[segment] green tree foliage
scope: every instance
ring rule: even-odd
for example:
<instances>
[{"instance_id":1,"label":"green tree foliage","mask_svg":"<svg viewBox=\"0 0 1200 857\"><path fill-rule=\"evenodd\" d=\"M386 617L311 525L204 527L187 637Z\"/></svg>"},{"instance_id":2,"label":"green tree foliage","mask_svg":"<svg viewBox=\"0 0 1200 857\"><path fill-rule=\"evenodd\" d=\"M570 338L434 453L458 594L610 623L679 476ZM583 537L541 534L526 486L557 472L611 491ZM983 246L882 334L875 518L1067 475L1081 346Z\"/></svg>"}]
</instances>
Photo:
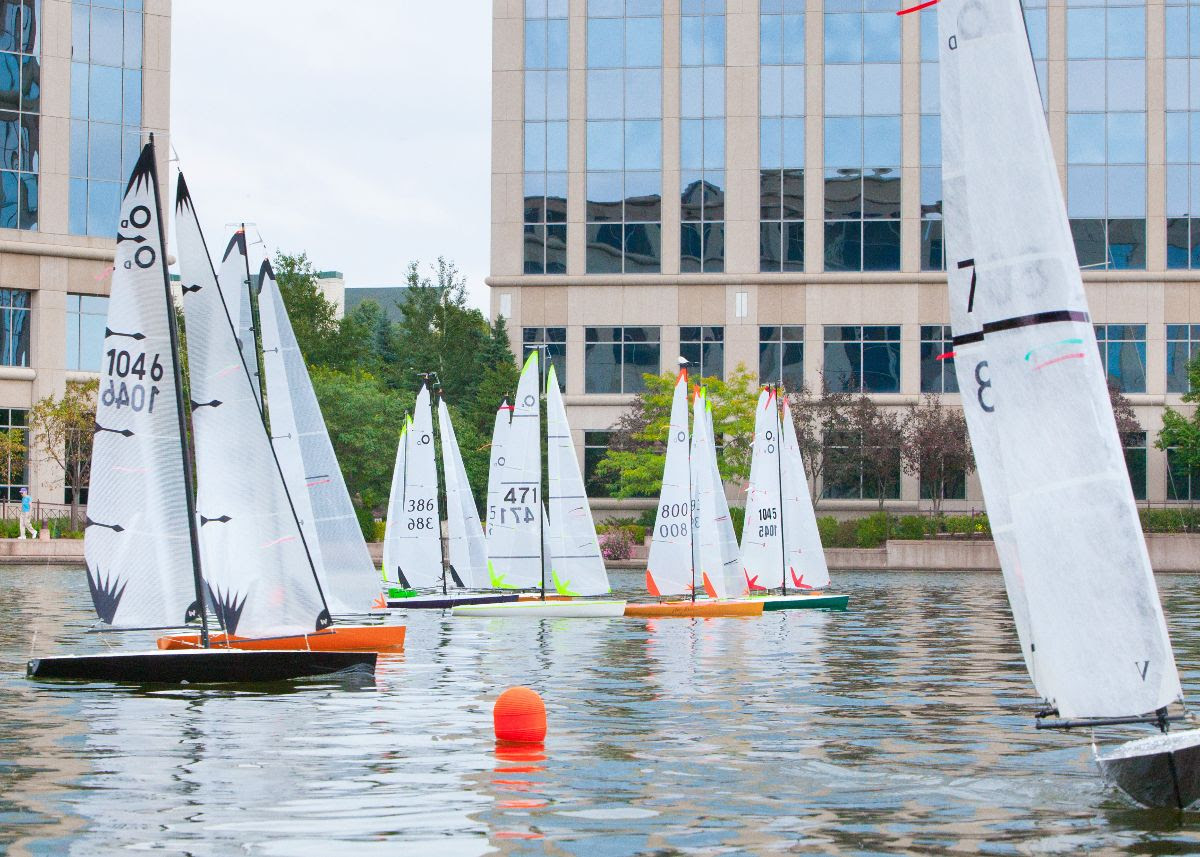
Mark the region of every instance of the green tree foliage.
<instances>
[{"instance_id":1,"label":"green tree foliage","mask_svg":"<svg viewBox=\"0 0 1200 857\"><path fill-rule=\"evenodd\" d=\"M646 389L637 396L631 409L617 421L612 445L597 466L596 478L610 484L613 497L645 497L658 495L665 465L665 446L676 376L646 374ZM702 380L712 406L715 433L724 445L718 460L721 475L724 480L747 479L749 475L755 408L758 392L755 375L739 364L726 382L713 377Z\"/></svg>"},{"instance_id":2,"label":"green tree foliage","mask_svg":"<svg viewBox=\"0 0 1200 857\"><path fill-rule=\"evenodd\" d=\"M72 486L83 486L89 483L92 457L92 441L96 426L96 414L99 380L85 381L68 381L62 397L47 396L35 403L29 414L29 427L40 451L63 469L67 483ZM71 491L70 520L74 529L78 521L78 491Z\"/></svg>"},{"instance_id":3,"label":"green tree foliage","mask_svg":"<svg viewBox=\"0 0 1200 857\"><path fill-rule=\"evenodd\" d=\"M321 294L315 269L304 254L279 254L275 258L275 273L302 353L309 365L316 393L350 493L361 508L381 510L386 506L399 431L421 385L421 373L436 373L448 406L475 499L481 506L485 501L490 442L495 412L502 399L513 395L519 374L502 317L491 325L481 311L468 305L465 282L452 263L440 258L426 276L416 261L407 266L403 319L394 323L376 301L365 301L346 317L338 319L336 307Z\"/></svg>"},{"instance_id":4,"label":"green tree foliage","mask_svg":"<svg viewBox=\"0 0 1200 857\"><path fill-rule=\"evenodd\" d=\"M1190 416L1186 416L1167 405L1164 410L1162 417L1163 426L1155 442L1156 447L1163 450L1171 449L1176 460L1190 471L1200 467L1200 409L1194 409ZM1194 406L1200 403L1200 353L1188 363L1189 391L1182 396L1183 401ZM1123 432L1131 429L1118 427ZM1121 413L1117 412L1118 419Z\"/></svg>"}]
</instances>

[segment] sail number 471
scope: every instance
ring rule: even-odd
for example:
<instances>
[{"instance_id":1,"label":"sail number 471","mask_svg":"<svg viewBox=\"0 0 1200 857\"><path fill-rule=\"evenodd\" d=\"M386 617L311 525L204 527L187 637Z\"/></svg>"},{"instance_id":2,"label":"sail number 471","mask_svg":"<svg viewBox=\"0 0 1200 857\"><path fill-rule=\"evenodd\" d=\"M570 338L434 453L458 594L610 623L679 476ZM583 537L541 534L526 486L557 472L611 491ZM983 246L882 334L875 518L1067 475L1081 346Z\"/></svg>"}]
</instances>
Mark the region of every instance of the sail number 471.
<instances>
[{"instance_id":1,"label":"sail number 471","mask_svg":"<svg viewBox=\"0 0 1200 857\"><path fill-rule=\"evenodd\" d=\"M133 355L124 349L109 349L105 355L108 360L106 374L109 378L107 387L101 392L101 404L107 407L129 407L133 410L152 412L156 398L161 391L156 385L143 383L148 376L151 382L161 381L165 370L159 354L155 353L147 367L147 355L143 353ZM136 381L119 380L136 377Z\"/></svg>"}]
</instances>

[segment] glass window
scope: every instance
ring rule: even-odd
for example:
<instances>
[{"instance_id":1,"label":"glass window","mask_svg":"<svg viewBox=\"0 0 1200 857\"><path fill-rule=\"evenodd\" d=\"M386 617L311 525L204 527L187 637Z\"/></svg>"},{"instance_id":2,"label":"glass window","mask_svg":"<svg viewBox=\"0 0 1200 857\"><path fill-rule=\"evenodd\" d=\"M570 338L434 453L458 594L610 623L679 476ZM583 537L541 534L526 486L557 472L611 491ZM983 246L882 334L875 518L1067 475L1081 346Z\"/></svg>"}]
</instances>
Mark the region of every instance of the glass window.
<instances>
[{"instance_id":1,"label":"glass window","mask_svg":"<svg viewBox=\"0 0 1200 857\"><path fill-rule=\"evenodd\" d=\"M724 327L696 326L682 326L680 330L680 356L689 361L689 371L695 373L697 378L708 378L713 377L723 381L724 357Z\"/></svg>"},{"instance_id":2,"label":"glass window","mask_svg":"<svg viewBox=\"0 0 1200 857\"><path fill-rule=\"evenodd\" d=\"M804 329L802 325L786 326L761 326L759 340L759 376L762 384L781 384L787 389L795 391L804 388Z\"/></svg>"},{"instance_id":3,"label":"glass window","mask_svg":"<svg viewBox=\"0 0 1200 857\"><path fill-rule=\"evenodd\" d=\"M1200 351L1200 325L1168 324L1166 328L1167 363L1167 392L1172 393L1185 393L1190 391L1188 365Z\"/></svg>"},{"instance_id":4,"label":"glass window","mask_svg":"<svg viewBox=\"0 0 1200 857\"><path fill-rule=\"evenodd\" d=\"M589 497L607 497L611 495L611 486L599 477L596 471L597 465L604 459L616 433L608 430L586 430L584 434L584 476L586 492Z\"/></svg>"},{"instance_id":5,"label":"glass window","mask_svg":"<svg viewBox=\"0 0 1200 857\"><path fill-rule=\"evenodd\" d=\"M900 326L825 326L824 381L827 389L834 391L873 393L892 393L900 391Z\"/></svg>"},{"instance_id":6,"label":"glass window","mask_svg":"<svg viewBox=\"0 0 1200 857\"><path fill-rule=\"evenodd\" d=\"M958 393L958 385L954 365L952 334L950 325L922 325L920 329L921 334L920 353L921 393Z\"/></svg>"},{"instance_id":7,"label":"glass window","mask_svg":"<svg viewBox=\"0 0 1200 857\"><path fill-rule=\"evenodd\" d=\"M644 374L657 374L660 370L660 327L587 327L585 331L585 393L637 393L645 389Z\"/></svg>"},{"instance_id":8,"label":"glass window","mask_svg":"<svg viewBox=\"0 0 1200 857\"><path fill-rule=\"evenodd\" d=\"M850 499L879 499L879 482L866 464L866 451L861 437L849 432L835 431L825 435L822 497ZM894 459L894 474L883 481L883 499L898 499L900 495L900 481L901 463L900 448L891 451Z\"/></svg>"},{"instance_id":9,"label":"glass window","mask_svg":"<svg viewBox=\"0 0 1200 857\"><path fill-rule=\"evenodd\" d=\"M28 453L24 459L12 462L8 470L0 470L0 499L11 502L20 501L20 487L29 488L28 465ZM22 430L24 443L29 446L29 438L26 430L28 411L15 408L0 408L0 431Z\"/></svg>"},{"instance_id":10,"label":"glass window","mask_svg":"<svg viewBox=\"0 0 1200 857\"><path fill-rule=\"evenodd\" d=\"M1200 469L1189 468L1183 460L1176 449L1167 449L1167 496L1169 500L1182 500L1189 501L1200 499Z\"/></svg>"},{"instance_id":11,"label":"glass window","mask_svg":"<svg viewBox=\"0 0 1200 857\"><path fill-rule=\"evenodd\" d=\"M1146 391L1145 369L1146 347L1146 325L1107 324L1095 326L1097 342L1108 382L1124 393L1142 393Z\"/></svg>"},{"instance_id":12,"label":"glass window","mask_svg":"<svg viewBox=\"0 0 1200 857\"><path fill-rule=\"evenodd\" d=\"M30 338L31 292L17 289L0 289L0 320L3 335L0 339L0 365L22 367L28 367L30 363Z\"/></svg>"},{"instance_id":13,"label":"glass window","mask_svg":"<svg viewBox=\"0 0 1200 857\"><path fill-rule=\"evenodd\" d=\"M1121 435L1125 459L1135 499L1145 500L1147 496L1147 432L1128 432Z\"/></svg>"},{"instance_id":14,"label":"glass window","mask_svg":"<svg viewBox=\"0 0 1200 857\"><path fill-rule=\"evenodd\" d=\"M66 320L67 370L99 372L100 368L108 306L108 298L103 296L68 294Z\"/></svg>"},{"instance_id":15,"label":"glass window","mask_svg":"<svg viewBox=\"0 0 1200 857\"><path fill-rule=\"evenodd\" d=\"M685 15L681 20L685 48L688 39L697 40L697 46L683 61L693 66L680 69L682 104L680 128L681 200L680 271L684 273L722 272L724 268L724 222L725 117L724 66L725 23L724 3L696 7L696 15ZM781 79L775 74L775 101L782 101Z\"/></svg>"},{"instance_id":16,"label":"glass window","mask_svg":"<svg viewBox=\"0 0 1200 857\"><path fill-rule=\"evenodd\" d=\"M111 236L115 229L121 186L140 154L142 110L143 15L140 3L126 2L124 12L120 2L76 3L72 8L72 30L71 115L69 205L68 228L71 234Z\"/></svg>"},{"instance_id":17,"label":"glass window","mask_svg":"<svg viewBox=\"0 0 1200 857\"><path fill-rule=\"evenodd\" d=\"M565 393L567 376L566 351L566 327L523 327L522 332L523 345L522 362L534 351L539 352L540 382L544 388L549 365L553 364L560 391Z\"/></svg>"},{"instance_id":18,"label":"glass window","mask_svg":"<svg viewBox=\"0 0 1200 857\"><path fill-rule=\"evenodd\" d=\"M804 45L805 19L802 3L764 3L760 20L760 104L760 271L804 271L804 170L805 60ZM840 94L826 100L831 112L838 113L848 98L857 111L861 104L861 66L838 66L826 64L826 88Z\"/></svg>"}]
</instances>

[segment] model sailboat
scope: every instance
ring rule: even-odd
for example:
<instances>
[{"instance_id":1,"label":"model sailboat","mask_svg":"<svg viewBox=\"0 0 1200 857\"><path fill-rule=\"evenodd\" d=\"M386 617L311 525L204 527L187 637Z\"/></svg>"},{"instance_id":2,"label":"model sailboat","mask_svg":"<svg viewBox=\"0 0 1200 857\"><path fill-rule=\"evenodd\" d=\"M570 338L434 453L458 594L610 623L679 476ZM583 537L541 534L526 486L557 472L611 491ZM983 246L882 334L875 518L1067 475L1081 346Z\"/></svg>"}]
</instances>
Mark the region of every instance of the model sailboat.
<instances>
[{"instance_id":1,"label":"model sailboat","mask_svg":"<svg viewBox=\"0 0 1200 857\"><path fill-rule=\"evenodd\" d=\"M1002 526L998 547L1022 648L1035 687L1046 702L1038 727L1071 729L1142 723L1158 727L1164 734L1128 743L1098 758L1101 769L1132 797L1145 805L1186 807L1200 796L1200 730L1169 734L1169 705L1182 699L1181 687L1113 417L1050 144L1019 4L940 0L939 17L945 229L956 368L988 508Z\"/></svg>"},{"instance_id":2,"label":"model sailboat","mask_svg":"<svg viewBox=\"0 0 1200 857\"><path fill-rule=\"evenodd\" d=\"M143 148L122 200L105 338L105 354L96 419L89 510L84 543L89 586L98 617L112 628L147 629L177 626L199 619L199 647L185 652L114 653L30 660L27 670L30 677L139 682L181 682L268 681L320 674L353 667L374 668L374 653L290 651L244 651L211 648L208 621L209 590L205 583L193 497L174 310L166 268L153 140Z\"/></svg>"},{"instance_id":3,"label":"model sailboat","mask_svg":"<svg viewBox=\"0 0 1200 857\"><path fill-rule=\"evenodd\" d=\"M605 595L611 592L554 368L550 366L546 374L549 511L548 515L541 498L542 475L538 352L530 353L519 380L511 425L503 425L502 412L496 417L501 452L495 454L497 503L493 507L489 496L489 582L496 588L540 588L540 599L453 608L455 615L513 615L575 617L621 616L626 603L615 600L591 600L583 596ZM558 596L546 599L547 586L552 585Z\"/></svg>"},{"instance_id":4,"label":"model sailboat","mask_svg":"<svg viewBox=\"0 0 1200 857\"><path fill-rule=\"evenodd\" d=\"M222 644L242 648L275 648L396 650L403 647L404 626L334 626L313 547L308 544L296 505L281 460L272 444L254 389L253 377L238 339L231 309L237 302L227 302L210 261L193 203L181 174L177 199L177 235L187 328L191 404L198 478L196 503L200 521L199 539L213 608L226 632L216 639ZM222 274L226 283L242 283L244 235L236 234L223 257ZM159 639L160 648L196 646L195 636L173 635Z\"/></svg>"},{"instance_id":5,"label":"model sailboat","mask_svg":"<svg viewBox=\"0 0 1200 857\"><path fill-rule=\"evenodd\" d=\"M801 608L845 609L849 596L819 593L831 582L820 538L794 424L786 398L778 395L774 387L761 389L756 409L754 440L741 546L738 591L746 595L764 596L766 610Z\"/></svg>"}]
</instances>

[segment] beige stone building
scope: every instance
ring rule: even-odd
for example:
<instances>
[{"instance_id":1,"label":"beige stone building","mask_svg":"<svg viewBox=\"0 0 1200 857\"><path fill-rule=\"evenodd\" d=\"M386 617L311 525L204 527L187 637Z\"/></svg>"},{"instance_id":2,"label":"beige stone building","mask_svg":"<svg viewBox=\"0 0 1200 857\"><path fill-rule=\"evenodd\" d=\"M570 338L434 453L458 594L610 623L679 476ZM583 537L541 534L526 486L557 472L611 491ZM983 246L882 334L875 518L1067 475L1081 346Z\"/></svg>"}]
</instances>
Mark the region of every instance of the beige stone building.
<instances>
[{"instance_id":1,"label":"beige stone building","mask_svg":"<svg viewBox=\"0 0 1200 857\"><path fill-rule=\"evenodd\" d=\"M42 397L61 394L68 379L98 378L118 206L129 173L148 132L156 134L160 176L167 177L171 0L0 0L0 137L5 161L0 166L0 429L24 425L29 407ZM15 499L19 486L28 485L36 501L60 505L65 499L62 471L33 452L27 465L0 474L0 499Z\"/></svg>"},{"instance_id":2,"label":"beige stone building","mask_svg":"<svg viewBox=\"0 0 1200 857\"><path fill-rule=\"evenodd\" d=\"M640 371L673 372L681 354L710 374L728 374L740 363L768 380L866 391L888 406L904 406L929 391L959 401L949 361L937 359L950 349L942 247L936 9L897 17L895 0L494 0L491 311L508 317L516 350L544 345L565 367L566 398L577 443L588 463L602 453L607 431L638 389ZM1190 500L1200 487L1153 445L1165 403L1178 405L1187 385L1185 365L1200 339L1200 229L1190 213L1200 206L1200 7L1146 0L1025 0L1028 31L1093 315L1110 379L1128 395L1147 434L1127 440L1135 493L1152 501ZM870 489L848 471L822 489L824 508L871 508ZM898 473L893 504L912 508L919 501L919 479ZM958 506L980 506L978 484L968 479Z\"/></svg>"}]
</instances>

